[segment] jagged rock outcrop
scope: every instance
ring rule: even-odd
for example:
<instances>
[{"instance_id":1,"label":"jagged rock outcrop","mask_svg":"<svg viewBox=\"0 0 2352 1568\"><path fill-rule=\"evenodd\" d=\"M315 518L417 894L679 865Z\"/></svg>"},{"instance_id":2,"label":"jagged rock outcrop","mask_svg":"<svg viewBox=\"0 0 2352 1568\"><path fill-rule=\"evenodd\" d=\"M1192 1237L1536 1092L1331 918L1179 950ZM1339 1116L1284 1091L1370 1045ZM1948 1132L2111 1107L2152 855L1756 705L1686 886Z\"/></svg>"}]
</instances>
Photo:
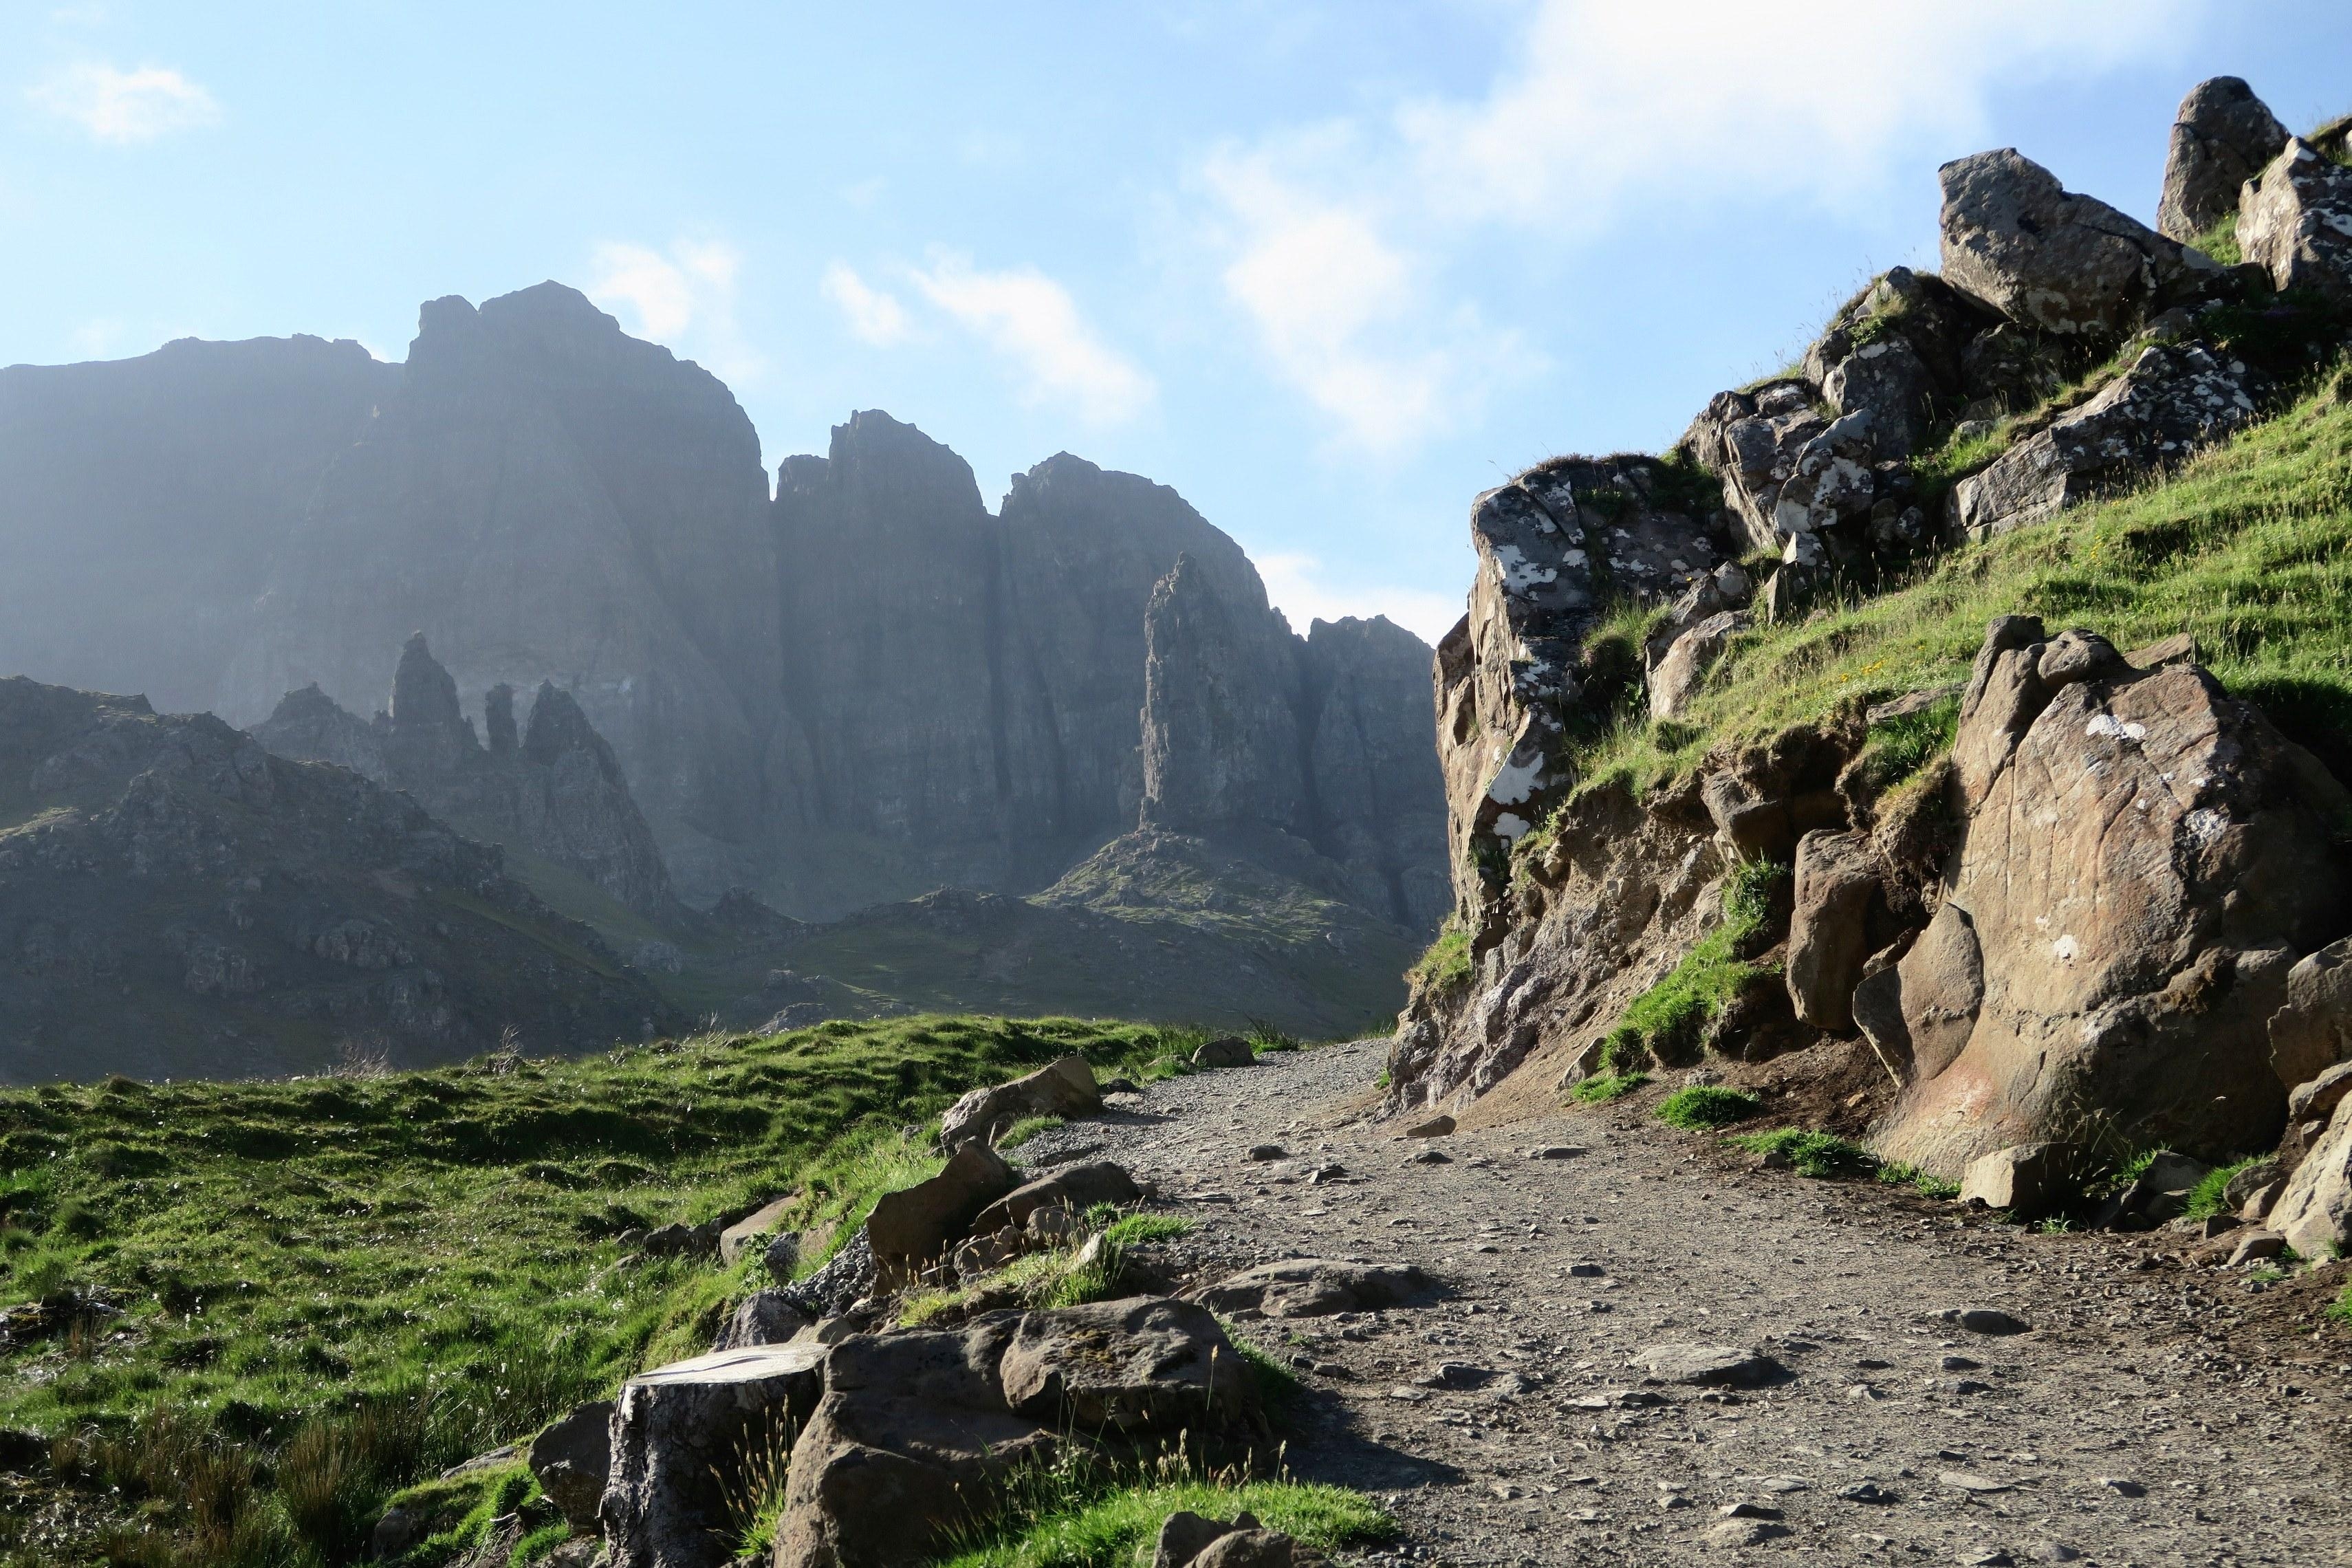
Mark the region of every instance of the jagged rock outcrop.
<instances>
[{"instance_id":1,"label":"jagged rock outcrop","mask_svg":"<svg viewBox=\"0 0 2352 1568\"><path fill-rule=\"evenodd\" d=\"M211 716L157 716L143 700L76 692L10 678L0 687L0 1034L13 1042L4 1073L20 1079L104 1074L241 1077L331 1066L341 1051L404 1064L451 1059L495 1046L509 1029L523 1047L540 1052L601 1047L678 1022L644 981L624 971L589 931L554 915L505 872L499 849L464 838L410 801L352 772L286 761Z\"/></svg>"},{"instance_id":2,"label":"jagged rock outcrop","mask_svg":"<svg viewBox=\"0 0 2352 1568\"><path fill-rule=\"evenodd\" d=\"M2175 117L2158 210L2158 227L2165 236L2184 244L2194 244L2206 229L2238 209L2242 184L2253 178L2281 153L2290 134L2242 78L2218 77L2199 83L2184 97Z\"/></svg>"},{"instance_id":3,"label":"jagged rock outcrop","mask_svg":"<svg viewBox=\"0 0 2352 1568\"><path fill-rule=\"evenodd\" d=\"M2352 307L2352 171L2300 140L2289 138L2284 148L2244 190L2235 233L2245 259L2266 269L2275 289L2309 289L2340 307Z\"/></svg>"},{"instance_id":4,"label":"jagged rock outcrop","mask_svg":"<svg viewBox=\"0 0 2352 1568\"><path fill-rule=\"evenodd\" d=\"M404 644L394 673L388 710L369 725L341 708L314 685L284 697L276 711L250 732L274 753L289 759L334 763L408 794L433 814L462 830L581 874L623 905L660 921L682 914L650 827L634 800L618 759L571 695L543 682L519 732L509 687L493 687L485 700L487 747L462 710L456 683L418 632Z\"/></svg>"}]
</instances>

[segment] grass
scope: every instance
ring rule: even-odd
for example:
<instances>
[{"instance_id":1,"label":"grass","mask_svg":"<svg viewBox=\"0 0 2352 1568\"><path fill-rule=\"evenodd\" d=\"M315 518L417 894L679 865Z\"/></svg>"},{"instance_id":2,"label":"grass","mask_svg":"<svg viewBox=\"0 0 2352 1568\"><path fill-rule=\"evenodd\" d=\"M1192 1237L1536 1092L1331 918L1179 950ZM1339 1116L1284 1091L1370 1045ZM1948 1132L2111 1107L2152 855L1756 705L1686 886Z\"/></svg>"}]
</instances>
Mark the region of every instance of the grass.
<instances>
[{"instance_id":1,"label":"grass","mask_svg":"<svg viewBox=\"0 0 2352 1568\"><path fill-rule=\"evenodd\" d=\"M2323 1317L2342 1327L2352 1328L2352 1282L2347 1282L2323 1311Z\"/></svg>"},{"instance_id":2,"label":"grass","mask_svg":"<svg viewBox=\"0 0 2352 1568\"><path fill-rule=\"evenodd\" d=\"M1470 932L1449 922L1407 973L1407 979L1416 989L1426 992L1444 992L1458 988L1468 982L1473 970Z\"/></svg>"},{"instance_id":3,"label":"grass","mask_svg":"<svg viewBox=\"0 0 2352 1568\"><path fill-rule=\"evenodd\" d=\"M1014 1121L997 1141L996 1146L1001 1149L1017 1148L1041 1133L1066 1125L1066 1118L1046 1114L1025 1117Z\"/></svg>"},{"instance_id":4,"label":"grass","mask_svg":"<svg viewBox=\"0 0 2352 1568\"><path fill-rule=\"evenodd\" d=\"M1166 1517L1181 1510L1226 1521L1246 1510L1266 1525L1327 1552L1387 1539L1395 1533L1395 1523L1364 1496L1343 1488L1298 1481L1281 1469L1271 1479L1249 1479L1241 1466L1213 1472L1181 1451L1140 1464L1121 1464L1073 1444L1052 1464L1029 1468L1011 1479L1003 1505L992 1519L969 1528L942 1568L1118 1568L1146 1560Z\"/></svg>"},{"instance_id":5,"label":"grass","mask_svg":"<svg viewBox=\"0 0 2352 1568\"><path fill-rule=\"evenodd\" d=\"M1801 1175L1819 1180L1853 1179L1878 1174L1881 1163L1877 1157L1856 1143L1822 1131L1784 1128L1771 1131L1733 1136L1726 1141L1748 1152L1785 1162Z\"/></svg>"},{"instance_id":6,"label":"grass","mask_svg":"<svg viewBox=\"0 0 2352 1568\"><path fill-rule=\"evenodd\" d=\"M0 1090L0 1301L89 1302L58 1334L0 1349L0 1426L31 1430L64 1445L51 1500L73 1555L135 1562L274 1568L334 1561L393 1491L537 1427L643 1367L701 1351L732 1300L757 1283L758 1264L635 1258L615 1242L622 1231L740 1212L783 1192L803 1194L794 1224L850 1232L877 1194L936 1168L921 1126L964 1089L1082 1050L1101 1068L1126 1068L1192 1043L1194 1033L1129 1025L926 1016L831 1025L775 1037L709 1037L562 1061L490 1058L455 1068L362 1078L145 1086L128 1079ZM0 1565L60 1561L58 1537L26 1540L24 1520L0 1516Z\"/></svg>"},{"instance_id":7,"label":"grass","mask_svg":"<svg viewBox=\"0 0 2352 1568\"><path fill-rule=\"evenodd\" d=\"M2184 1217L2200 1221L2227 1212L2226 1191L2231 1181L2247 1169L2263 1163L2267 1156L2252 1155L2210 1171L2190 1192Z\"/></svg>"},{"instance_id":8,"label":"grass","mask_svg":"<svg viewBox=\"0 0 2352 1568\"><path fill-rule=\"evenodd\" d=\"M1947 1200L1958 1197L1959 1184L1936 1177L1907 1163L1878 1161L1874 1173L1877 1181L1891 1185L1911 1185L1924 1196Z\"/></svg>"},{"instance_id":9,"label":"grass","mask_svg":"<svg viewBox=\"0 0 2352 1568\"><path fill-rule=\"evenodd\" d=\"M1715 1085L1693 1085L1667 1096L1654 1110L1658 1121L1685 1131L1701 1131L1727 1125L1748 1119L1761 1111L1761 1100L1748 1091Z\"/></svg>"},{"instance_id":10,"label":"grass","mask_svg":"<svg viewBox=\"0 0 2352 1568\"><path fill-rule=\"evenodd\" d=\"M1876 596L1823 605L1821 614L1739 638L1677 725L1621 724L1580 752L1580 789L1619 786L1643 790L1690 771L1712 745L1760 740L1797 724L1818 722L1841 707L1965 679L1990 618L2006 613L2041 614L2053 627L2086 625L2126 649L2184 630L2197 637L2206 664L2233 692L2260 703L2288 734L2342 767L2352 726L2352 371L2340 366L2284 412L2189 461L2159 483L1943 556L1911 581Z\"/></svg>"},{"instance_id":11,"label":"grass","mask_svg":"<svg viewBox=\"0 0 2352 1568\"><path fill-rule=\"evenodd\" d=\"M1179 1238L1190 1233L1193 1227L1191 1222L1173 1215L1136 1214L1113 1221L1104 1231L1107 1241L1113 1246L1129 1247L1152 1242Z\"/></svg>"},{"instance_id":12,"label":"grass","mask_svg":"<svg viewBox=\"0 0 2352 1568\"><path fill-rule=\"evenodd\" d=\"M1634 1071L1622 1073L1598 1075L1578 1083L1570 1091L1571 1098L1584 1104L1601 1104L1629 1094L1652 1081L1650 1074Z\"/></svg>"},{"instance_id":13,"label":"grass","mask_svg":"<svg viewBox=\"0 0 2352 1568\"><path fill-rule=\"evenodd\" d=\"M1601 1060L1604 1072L1622 1073L1644 1059L1671 1060L1696 1052L1706 1026L1748 983L1769 972L1738 955L1768 925L1776 884L1789 874L1785 868L1759 861L1737 865L1726 878L1721 921L1700 939L1667 975L1633 1000L1606 1038Z\"/></svg>"},{"instance_id":14,"label":"grass","mask_svg":"<svg viewBox=\"0 0 2352 1568\"><path fill-rule=\"evenodd\" d=\"M2245 260L2235 233L2239 216L2237 209L2233 208L2217 218L2190 243L2197 249L2224 266L2236 266Z\"/></svg>"}]
</instances>

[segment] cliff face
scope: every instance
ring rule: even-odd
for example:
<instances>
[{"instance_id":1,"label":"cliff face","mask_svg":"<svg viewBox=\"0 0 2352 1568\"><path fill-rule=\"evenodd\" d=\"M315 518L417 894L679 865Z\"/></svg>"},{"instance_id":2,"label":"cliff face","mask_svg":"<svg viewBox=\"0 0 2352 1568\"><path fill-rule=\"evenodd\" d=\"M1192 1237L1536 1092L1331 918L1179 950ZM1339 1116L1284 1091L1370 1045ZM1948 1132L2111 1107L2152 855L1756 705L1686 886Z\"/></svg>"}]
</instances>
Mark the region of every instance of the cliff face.
<instances>
[{"instance_id":1,"label":"cliff face","mask_svg":"<svg viewBox=\"0 0 2352 1568\"><path fill-rule=\"evenodd\" d=\"M680 1022L641 976L625 969L589 930L553 914L505 872L500 850L460 837L414 803L352 772L285 761L212 716L159 717L142 700L108 697L11 679L0 682L0 1035L11 1042L1 1073L18 1080L106 1073L236 1077L331 1067L341 1048L400 1064L452 1059L496 1046L509 1029L524 1047L543 1051L643 1037Z\"/></svg>"},{"instance_id":2,"label":"cliff face","mask_svg":"<svg viewBox=\"0 0 2352 1568\"><path fill-rule=\"evenodd\" d=\"M542 682L524 726L518 731L511 688L496 686L485 697L486 745L463 711L454 677L437 662L421 632L406 642L394 672L389 710L364 723L312 686L287 695L270 717L250 731L271 753L292 760L333 763L408 795L437 817L471 835L584 876L618 902L658 921L682 913L651 829L635 804L617 757L571 695Z\"/></svg>"},{"instance_id":3,"label":"cliff face","mask_svg":"<svg viewBox=\"0 0 2352 1568\"><path fill-rule=\"evenodd\" d=\"M785 459L771 500L755 434L723 384L625 333L573 290L548 283L479 306L452 298L426 304L404 366L312 340L182 345L124 364L0 371L0 476L32 500L0 521L0 542L37 569L0 581L0 663L155 693L165 704L268 722L272 743L402 782L467 822L506 836L517 816L433 791L499 750L514 692L552 683L609 746L682 895L699 904L739 884L793 914L823 919L948 884L1021 895L1039 890L1142 819L1149 616L1156 587L1187 557L1182 596L1199 626L1166 673L1218 683L1215 700L1186 710L1171 686L1160 706L1162 777L1234 776L1211 816L1279 827L1343 867L1367 911L1408 926L1433 922L1444 868L1426 701L1401 674L1411 637L1381 622L1294 636L1241 549L1167 487L1061 454L1018 476L992 515L961 458L911 426L869 410L835 429L827 455ZM383 706L382 653L421 627L437 656L439 687L395 692L387 732L355 719ZM1186 720L1248 711L1247 731L1224 756L1224 731Z\"/></svg>"}]
</instances>

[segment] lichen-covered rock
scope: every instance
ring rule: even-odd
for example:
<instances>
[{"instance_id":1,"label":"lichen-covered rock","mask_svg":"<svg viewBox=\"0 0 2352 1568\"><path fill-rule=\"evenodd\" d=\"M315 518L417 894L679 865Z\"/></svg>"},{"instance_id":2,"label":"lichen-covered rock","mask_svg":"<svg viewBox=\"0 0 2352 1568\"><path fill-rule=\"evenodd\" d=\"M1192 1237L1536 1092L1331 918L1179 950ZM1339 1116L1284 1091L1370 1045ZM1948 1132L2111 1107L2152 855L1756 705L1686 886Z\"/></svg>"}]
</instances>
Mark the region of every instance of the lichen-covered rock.
<instances>
[{"instance_id":1,"label":"lichen-covered rock","mask_svg":"<svg viewBox=\"0 0 2352 1568\"><path fill-rule=\"evenodd\" d=\"M2341 306L2352 305L2352 172L2306 143L2293 138L2244 191L2235 233L2244 258L2267 269L2277 289L2308 289Z\"/></svg>"},{"instance_id":2,"label":"lichen-covered rock","mask_svg":"<svg viewBox=\"0 0 2352 1568\"><path fill-rule=\"evenodd\" d=\"M2239 207L2241 187L2273 162L2290 137L2286 130L2242 79L2224 76L2200 81L2183 98L2173 122L2158 213L2158 227L2167 237L2192 245L2206 229Z\"/></svg>"},{"instance_id":3,"label":"lichen-covered rock","mask_svg":"<svg viewBox=\"0 0 2352 1568\"><path fill-rule=\"evenodd\" d=\"M1099 1110L1101 1101L1092 1068L1081 1055L1072 1054L1012 1081L969 1091L944 1116L940 1137L941 1147L952 1151L971 1142L991 1142L1016 1121L1034 1115L1078 1116Z\"/></svg>"},{"instance_id":4,"label":"lichen-covered rock","mask_svg":"<svg viewBox=\"0 0 2352 1568\"><path fill-rule=\"evenodd\" d=\"M2219 278L2220 265L2094 198L2066 192L2053 174L2009 148L1958 159L1942 166L1941 258L1944 281L2014 321L2063 337L2119 340L2155 311L2194 292L2200 280Z\"/></svg>"},{"instance_id":5,"label":"lichen-covered rock","mask_svg":"<svg viewBox=\"0 0 2352 1568\"><path fill-rule=\"evenodd\" d=\"M2149 474L2161 466L2176 463L2254 420L2263 378L2244 363L2197 343L2148 346L2125 373L2085 404L2015 446L1982 471L1965 479L1953 491L1952 522L1955 531L1968 539L1984 540L2048 518L2076 500Z\"/></svg>"},{"instance_id":6,"label":"lichen-covered rock","mask_svg":"<svg viewBox=\"0 0 2352 1568\"><path fill-rule=\"evenodd\" d=\"M1838 416L1869 415L1875 455L1881 458L1906 458L1938 415L1958 407L1964 398L1964 358L1969 343L1993 321L1938 278L1897 266L1881 276L1840 310L1804 355L1804 373Z\"/></svg>"},{"instance_id":7,"label":"lichen-covered rock","mask_svg":"<svg viewBox=\"0 0 2352 1568\"><path fill-rule=\"evenodd\" d=\"M1722 483L1724 505L1737 520L1749 548L1780 552L1785 542L1775 520L1782 486L1794 475L1800 456L1830 425L1818 410L1819 389L1811 382L1783 378L1746 392L1724 392L1715 397L1682 437L1680 447Z\"/></svg>"},{"instance_id":8,"label":"lichen-covered rock","mask_svg":"<svg viewBox=\"0 0 2352 1568\"><path fill-rule=\"evenodd\" d=\"M799 1343L716 1352L642 1373L624 1384L612 1418L610 1481L600 1508L612 1568L715 1568L728 1561L728 1483L740 1476L746 1452L790 1443L818 1405L827 1347Z\"/></svg>"},{"instance_id":9,"label":"lichen-covered rock","mask_svg":"<svg viewBox=\"0 0 2352 1568\"><path fill-rule=\"evenodd\" d=\"M1984 988L1966 1045L1947 1066L1917 1077L1874 1135L1882 1152L1953 1179L1979 1154L2014 1144L2076 1140L2095 1112L2133 1139L2221 1152L2267 1143L2283 1118L2286 1093L2271 1068L2266 1023L2283 999L2289 965L2347 918L2330 824L2348 803L2322 767L2193 665L2138 671L2089 636L2040 641L2038 623L2010 616L1993 626L1964 702L1955 752L1969 817L1946 901L1964 913ZM1942 934L1947 971L1967 969L1948 953L1964 931L1956 918Z\"/></svg>"}]
</instances>

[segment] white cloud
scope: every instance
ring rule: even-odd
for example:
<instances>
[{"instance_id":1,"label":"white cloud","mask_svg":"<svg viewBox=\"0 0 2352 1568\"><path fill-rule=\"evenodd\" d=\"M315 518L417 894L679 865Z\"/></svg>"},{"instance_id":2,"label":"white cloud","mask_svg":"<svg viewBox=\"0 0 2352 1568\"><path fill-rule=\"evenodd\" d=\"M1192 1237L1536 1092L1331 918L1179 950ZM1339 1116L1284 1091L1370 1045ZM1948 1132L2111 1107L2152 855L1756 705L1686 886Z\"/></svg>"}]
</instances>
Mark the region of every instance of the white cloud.
<instances>
[{"instance_id":1,"label":"white cloud","mask_svg":"<svg viewBox=\"0 0 2352 1568\"><path fill-rule=\"evenodd\" d=\"M1278 552L1253 557L1266 585L1270 601L1288 617L1294 628L1304 636L1315 619L1336 620L1348 616L1383 616L1434 645L1465 613L1465 595L1386 585L1338 589L1325 582L1323 563L1318 557L1307 552Z\"/></svg>"},{"instance_id":2,"label":"white cloud","mask_svg":"<svg viewBox=\"0 0 2352 1568\"><path fill-rule=\"evenodd\" d=\"M176 70L147 65L127 71L105 64L85 63L59 68L31 88L26 95L36 106L80 126L98 141L121 146L147 142L167 134L213 124L221 117L212 94Z\"/></svg>"},{"instance_id":3,"label":"white cloud","mask_svg":"<svg viewBox=\"0 0 2352 1568\"><path fill-rule=\"evenodd\" d=\"M1071 405L1089 423L1109 426L1134 417L1153 401L1157 388L1150 375L1104 342L1084 318L1063 285L1029 267L992 272L976 270L968 257L940 251L929 269L910 269L908 276L927 300L1016 365L1024 382L1022 396L1030 403L1057 402Z\"/></svg>"},{"instance_id":4,"label":"white cloud","mask_svg":"<svg viewBox=\"0 0 2352 1568\"><path fill-rule=\"evenodd\" d=\"M1451 275L1489 260L1496 247L1569 245L1654 212L1801 201L1853 211L1882 198L1892 176L1915 177L1922 153L1972 151L1994 91L2163 55L2180 47L2189 16L2214 0L1817 1L1801 7L1756 6L1751 0L1538 0L1495 79L1477 96L1395 101L1380 113L1289 131L1207 157L1194 184L1210 200L1201 219L1231 301L1254 325L1267 360L1328 420L1344 442L1391 459L1475 413L1477 399L1537 367L1516 333L1487 326Z\"/></svg>"},{"instance_id":5,"label":"white cloud","mask_svg":"<svg viewBox=\"0 0 2352 1568\"><path fill-rule=\"evenodd\" d=\"M680 239L663 252L637 244L609 242L595 245L591 258L592 276L586 293L599 304L620 314L631 333L688 353L722 378L741 384L756 380L765 367L765 360L744 342L733 314L742 255L725 243Z\"/></svg>"},{"instance_id":6,"label":"white cloud","mask_svg":"<svg viewBox=\"0 0 2352 1568\"><path fill-rule=\"evenodd\" d=\"M845 262L836 261L828 268L820 285L824 297L839 310L853 336L875 347L890 347L908 340L912 328L904 307L893 293L871 286Z\"/></svg>"}]
</instances>

